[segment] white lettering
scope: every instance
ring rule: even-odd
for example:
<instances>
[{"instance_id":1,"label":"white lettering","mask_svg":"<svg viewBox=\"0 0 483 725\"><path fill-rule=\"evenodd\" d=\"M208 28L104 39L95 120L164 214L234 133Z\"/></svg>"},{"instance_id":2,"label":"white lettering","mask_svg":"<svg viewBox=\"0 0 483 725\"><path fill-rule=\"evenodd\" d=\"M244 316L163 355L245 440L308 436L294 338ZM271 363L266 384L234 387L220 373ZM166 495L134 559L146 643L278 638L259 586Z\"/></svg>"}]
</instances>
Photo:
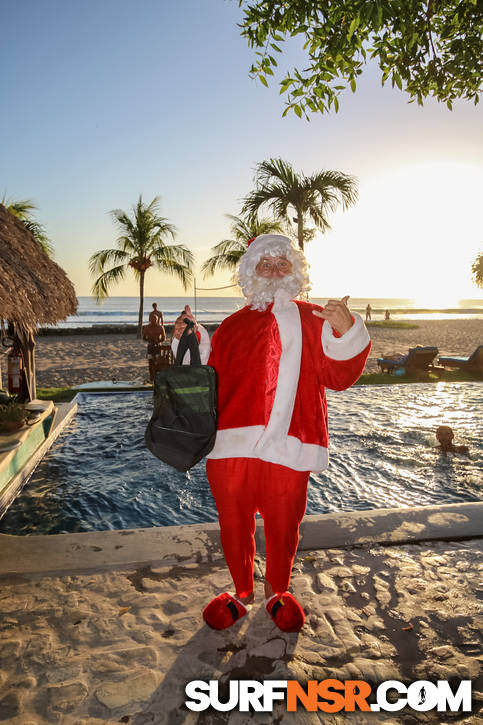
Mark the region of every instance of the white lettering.
<instances>
[{"instance_id":1,"label":"white lettering","mask_svg":"<svg viewBox=\"0 0 483 725\"><path fill-rule=\"evenodd\" d=\"M185 688L185 693L187 697L193 699L185 701L186 706L193 711L199 711L206 710L210 705L210 696L204 694L203 690L210 690L209 685L203 681L195 680L188 683Z\"/></svg>"},{"instance_id":2,"label":"white lettering","mask_svg":"<svg viewBox=\"0 0 483 725\"><path fill-rule=\"evenodd\" d=\"M389 680L378 686L376 693L376 698L377 704L371 705L371 710L376 711L382 710L391 711L397 711L402 709L406 706L407 702L406 698L399 698L394 702L388 702L387 697L388 690L395 690L400 694L406 694L407 690L406 686L399 681Z\"/></svg>"},{"instance_id":3,"label":"white lettering","mask_svg":"<svg viewBox=\"0 0 483 725\"><path fill-rule=\"evenodd\" d=\"M472 686L471 680L465 680L461 681L455 693L452 692L449 682L445 681L438 681L439 700L438 703L438 711L445 711L449 708L450 711L455 712L460 709L464 712L471 712Z\"/></svg>"},{"instance_id":4,"label":"white lettering","mask_svg":"<svg viewBox=\"0 0 483 725\"><path fill-rule=\"evenodd\" d=\"M273 712L273 700L285 700L285 693L287 686L287 680L269 680L264 683L265 689L263 700L263 711L268 712ZM281 690L283 691L276 691Z\"/></svg>"},{"instance_id":5,"label":"white lettering","mask_svg":"<svg viewBox=\"0 0 483 725\"><path fill-rule=\"evenodd\" d=\"M239 681L234 680L229 682L229 698L227 702L221 703L219 699L219 682L215 680L210 680L210 701L213 708L219 711L229 711L235 708L239 701L238 685Z\"/></svg>"},{"instance_id":6,"label":"white lettering","mask_svg":"<svg viewBox=\"0 0 483 725\"><path fill-rule=\"evenodd\" d=\"M420 711L428 711L435 708L437 706L439 698L438 689L437 685L429 681L417 681L410 684L407 690L407 700L408 704L413 710Z\"/></svg>"},{"instance_id":7,"label":"white lettering","mask_svg":"<svg viewBox=\"0 0 483 725\"><path fill-rule=\"evenodd\" d=\"M263 711L263 707L260 701L260 699L264 693L265 689L264 684L258 681L247 681L241 680L239 683L239 708L240 712L248 712L251 704L256 713L257 712Z\"/></svg>"}]
</instances>

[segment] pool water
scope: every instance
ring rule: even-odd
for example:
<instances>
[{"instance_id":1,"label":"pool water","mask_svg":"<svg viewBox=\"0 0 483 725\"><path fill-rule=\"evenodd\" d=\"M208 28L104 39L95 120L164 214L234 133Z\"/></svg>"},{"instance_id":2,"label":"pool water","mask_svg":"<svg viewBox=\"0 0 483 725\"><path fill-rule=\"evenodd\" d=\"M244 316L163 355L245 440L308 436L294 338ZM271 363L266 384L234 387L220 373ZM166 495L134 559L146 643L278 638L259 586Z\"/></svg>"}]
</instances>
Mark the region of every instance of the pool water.
<instances>
[{"instance_id":1,"label":"pool water","mask_svg":"<svg viewBox=\"0 0 483 725\"><path fill-rule=\"evenodd\" d=\"M328 391L330 434L330 467L325 473L310 475L307 514L436 504L480 500L483 464L483 442L481 438L481 409L483 386L477 383L445 384L447 383L358 387L342 392ZM49 534L199 523L218 520L205 473L204 461L186 473L181 473L160 462L145 448L143 435L152 410L152 393L127 393L115 395L81 394L77 416L38 466L27 485L0 522L0 532L20 535ZM457 441L469 445L470 455L443 455L437 451L434 433L440 423L453 426Z\"/></svg>"}]
</instances>

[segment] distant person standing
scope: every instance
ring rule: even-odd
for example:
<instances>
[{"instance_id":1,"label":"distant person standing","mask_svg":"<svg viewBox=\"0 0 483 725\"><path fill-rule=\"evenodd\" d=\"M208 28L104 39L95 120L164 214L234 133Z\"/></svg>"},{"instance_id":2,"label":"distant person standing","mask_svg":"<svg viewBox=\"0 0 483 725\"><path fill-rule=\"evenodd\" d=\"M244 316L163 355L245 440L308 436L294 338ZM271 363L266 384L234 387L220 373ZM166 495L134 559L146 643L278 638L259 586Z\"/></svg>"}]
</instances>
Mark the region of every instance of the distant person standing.
<instances>
[{"instance_id":1,"label":"distant person standing","mask_svg":"<svg viewBox=\"0 0 483 725\"><path fill-rule=\"evenodd\" d=\"M193 332L194 331L198 342L201 361L202 365L206 364L210 353L210 337L205 327L195 320L189 305L186 305L179 316L174 323L172 336L171 347L175 358L176 356L180 339L187 325L187 321L192 321L194 324ZM182 364L190 364L190 352L188 349L183 358Z\"/></svg>"},{"instance_id":2,"label":"distant person standing","mask_svg":"<svg viewBox=\"0 0 483 725\"><path fill-rule=\"evenodd\" d=\"M152 303L153 310L150 314L149 317L149 322L155 324L159 324L163 326L164 326L164 322L163 313L157 309L157 303L153 302L155 303Z\"/></svg>"},{"instance_id":3,"label":"distant person standing","mask_svg":"<svg viewBox=\"0 0 483 725\"><path fill-rule=\"evenodd\" d=\"M387 309L386 309L384 318L386 321L390 320L390 311Z\"/></svg>"},{"instance_id":4,"label":"distant person standing","mask_svg":"<svg viewBox=\"0 0 483 725\"><path fill-rule=\"evenodd\" d=\"M370 304L369 303L366 307L365 314L365 320L366 322L371 320L371 313L372 309Z\"/></svg>"},{"instance_id":5,"label":"distant person standing","mask_svg":"<svg viewBox=\"0 0 483 725\"><path fill-rule=\"evenodd\" d=\"M153 383L156 371L163 367L162 360L162 344L166 339L166 335L164 326L158 323L154 313L151 313L149 324L143 327L143 338L147 343L147 355L150 379Z\"/></svg>"}]
</instances>

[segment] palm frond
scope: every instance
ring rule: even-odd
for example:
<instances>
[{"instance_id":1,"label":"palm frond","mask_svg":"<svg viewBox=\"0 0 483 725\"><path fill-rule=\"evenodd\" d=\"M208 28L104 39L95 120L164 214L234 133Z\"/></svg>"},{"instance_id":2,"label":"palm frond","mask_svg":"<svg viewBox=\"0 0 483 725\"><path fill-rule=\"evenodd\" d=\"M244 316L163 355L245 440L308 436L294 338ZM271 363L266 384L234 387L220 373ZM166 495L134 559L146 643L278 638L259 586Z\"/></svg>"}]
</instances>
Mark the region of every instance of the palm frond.
<instances>
[{"instance_id":1,"label":"palm frond","mask_svg":"<svg viewBox=\"0 0 483 725\"><path fill-rule=\"evenodd\" d=\"M93 254L89 259L89 270L92 275L97 275L102 274L106 271L105 268L107 264L127 264L130 258L128 254L122 250L118 249L108 249L104 250L101 250Z\"/></svg>"},{"instance_id":2,"label":"palm frond","mask_svg":"<svg viewBox=\"0 0 483 725\"><path fill-rule=\"evenodd\" d=\"M298 184L299 178L290 163L286 162L280 158L271 159L261 162L257 167L255 175L255 180L258 185L265 185L277 178L282 184L288 188L294 188Z\"/></svg>"},{"instance_id":3,"label":"palm frond","mask_svg":"<svg viewBox=\"0 0 483 725\"><path fill-rule=\"evenodd\" d=\"M162 262L166 260L170 261L174 261L191 268L194 263L194 255L185 245L170 245L160 244L153 252L153 259L155 259L157 263Z\"/></svg>"},{"instance_id":4,"label":"palm frond","mask_svg":"<svg viewBox=\"0 0 483 725\"><path fill-rule=\"evenodd\" d=\"M483 252L479 252L479 253L473 263L471 268L473 281L479 288L483 288Z\"/></svg>"},{"instance_id":5,"label":"palm frond","mask_svg":"<svg viewBox=\"0 0 483 725\"><path fill-rule=\"evenodd\" d=\"M100 275L95 281L92 288L92 293L98 303L102 300L108 297L109 287L123 279L125 275L126 269L126 265L119 265L121 266L114 267Z\"/></svg>"},{"instance_id":6,"label":"palm frond","mask_svg":"<svg viewBox=\"0 0 483 725\"><path fill-rule=\"evenodd\" d=\"M129 266L137 280L153 265L162 271L178 277L186 288L192 276L191 268L194 262L193 253L183 245L167 245L164 240L168 237L175 239L176 227L158 213L160 198L157 196L148 204L143 201L141 193L130 214L121 209L113 209L110 213L120 233L116 240L117 249L102 250L92 255L89 261L90 270L92 275L100 274L93 287L93 292L98 300L108 295L109 286L122 279ZM109 270L104 269L109 264L119 265Z\"/></svg>"},{"instance_id":7,"label":"palm frond","mask_svg":"<svg viewBox=\"0 0 483 725\"><path fill-rule=\"evenodd\" d=\"M202 264L201 269L205 277L208 275L212 275L218 270L224 270L233 271L236 267L247 248L247 242L250 237L247 237L245 241L229 239L223 240L212 248L214 255L208 259Z\"/></svg>"},{"instance_id":8,"label":"palm frond","mask_svg":"<svg viewBox=\"0 0 483 725\"><path fill-rule=\"evenodd\" d=\"M327 170L323 171L308 177L309 185L311 189L318 192L323 198L326 193L331 194L336 206L341 203L344 209L355 204L358 198L357 180L354 176L335 171Z\"/></svg>"},{"instance_id":9,"label":"palm frond","mask_svg":"<svg viewBox=\"0 0 483 725\"><path fill-rule=\"evenodd\" d=\"M28 199L20 200L9 200L4 195L1 202L7 209L11 213L19 219L23 221L30 220L32 212L38 209L35 203Z\"/></svg>"},{"instance_id":10,"label":"palm frond","mask_svg":"<svg viewBox=\"0 0 483 725\"><path fill-rule=\"evenodd\" d=\"M280 219L284 218L286 215L287 208L291 202L287 197L285 189L281 186L276 184L267 184L256 189L251 192L245 197L242 209L242 213L247 215L248 219L253 223L257 217L260 208L265 205L269 207L274 215Z\"/></svg>"},{"instance_id":11,"label":"palm frond","mask_svg":"<svg viewBox=\"0 0 483 725\"><path fill-rule=\"evenodd\" d=\"M37 242L43 250L48 256L53 256L54 252L54 248L52 243L46 233L44 226L38 222L31 220L27 219L23 221L24 225L32 234Z\"/></svg>"},{"instance_id":12,"label":"palm frond","mask_svg":"<svg viewBox=\"0 0 483 725\"><path fill-rule=\"evenodd\" d=\"M157 268L166 273L176 276L182 282L185 289L191 281L193 276L191 269L194 263L194 257L191 251L183 245L162 245L154 250L151 258Z\"/></svg>"},{"instance_id":13,"label":"palm frond","mask_svg":"<svg viewBox=\"0 0 483 725\"><path fill-rule=\"evenodd\" d=\"M53 256L54 252L53 244L47 234L44 226L32 217L32 212L38 209L35 203L28 199L20 200L9 200L4 195L1 202L7 209L11 213L17 218L24 223L26 227L32 234L39 245L48 256Z\"/></svg>"},{"instance_id":14,"label":"palm frond","mask_svg":"<svg viewBox=\"0 0 483 725\"><path fill-rule=\"evenodd\" d=\"M299 222L297 235L300 247L303 248L303 241L307 239L304 226L305 216L310 216L316 226L323 231L330 228L328 216L341 205L344 210L357 201L357 180L352 176L336 171L325 170L309 176L295 172L292 165L280 158L272 158L257 164L255 178L256 188L246 196L243 203L242 212L250 219L254 219L262 207L268 208L277 219L289 222L289 209L294 209Z\"/></svg>"},{"instance_id":15,"label":"palm frond","mask_svg":"<svg viewBox=\"0 0 483 725\"><path fill-rule=\"evenodd\" d=\"M232 221L231 232L234 238L223 240L211 248L213 255L204 262L201 267L204 277L212 275L219 270L234 271L247 248L249 240L262 234L279 233L283 232L283 224L273 219L244 216L238 216L228 214L224 215Z\"/></svg>"},{"instance_id":16,"label":"palm frond","mask_svg":"<svg viewBox=\"0 0 483 725\"><path fill-rule=\"evenodd\" d=\"M232 250L226 252L223 254L214 255L208 259L202 264L201 269L205 277L211 275L215 274L216 271L235 271L242 257L246 250Z\"/></svg>"},{"instance_id":17,"label":"palm frond","mask_svg":"<svg viewBox=\"0 0 483 725\"><path fill-rule=\"evenodd\" d=\"M157 267L164 273L166 273L176 277L182 282L184 289L187 289L188 285L192 282L193 276L191 269L186 265L174 259L164 258L162 259L155 259Z\"/></svg>"}]
</instances>

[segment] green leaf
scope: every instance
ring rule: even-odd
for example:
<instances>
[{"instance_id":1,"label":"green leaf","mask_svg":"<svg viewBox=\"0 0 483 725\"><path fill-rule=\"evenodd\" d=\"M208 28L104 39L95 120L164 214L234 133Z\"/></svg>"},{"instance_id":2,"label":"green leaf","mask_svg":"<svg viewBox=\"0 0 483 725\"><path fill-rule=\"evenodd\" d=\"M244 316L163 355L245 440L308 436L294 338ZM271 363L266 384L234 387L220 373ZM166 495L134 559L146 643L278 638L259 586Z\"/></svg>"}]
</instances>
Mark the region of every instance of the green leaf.
<instances>
[{"instance_id":1,"label":"green leaf","mask_svg":"<svg viewBox=\"0 0 483 725\"><path fill-rule=\"evenodd\" d=\"M292 93L300 89L301 93L297 98L302 114L312 110L306 101L311 98L322 112L327 111L327 102L334 90L333 83L342 80L355 92L354 84L370 57L375 59L381 69L383 86L390 77L392 83L421 105L426 98L432 97L442 103L460 98L476 102L475 95L479 92L481 79L481 36L479 7L482 0L418 0L414 2L374 0L267 0L241 0L243 18L239 31L257 55L250 74L269 78L267 68L275 65L270 52L282 53L281 42L296 36L302 36L299 49L303 57L298 70L291 65L287 74L293 79L290 88ZM434 55L429 38L429 21L431 26ZM325 104L317 104L318 97L326 98ZM288 89L290 84L282 84L281 93ZM318 86L322 89L320 94L314 90Z\"/></svg>"},{"instance_id":2,"label":"green leaf","mask_svg":"<svg viewBox=\"0 0 483 725\"><path fill-rule=\"evenodd\" d=\"M266 79L263 75L259 75L259 78L263 85L266 85L264 86L268 87L268 84Z\"/></svg>"},{"instance_id":3,"label":"green leaf","mask_svg":"<svg viewBox=\"0 0 483 725\"><path fill-rule=\"evenodd\" d=\"M349 27L348 36L347 36L349 41L351 39L356 28L358 27L360 18L358 17L360 16L356 16L351 22Z\"/></svg>"},{"instance_id":4,"label":"green leaf","mask_svg":"<svg viewBox=\"0 0 483 725\"><path fill-rule=\"evenodd\" d=\"M297 116L300 118L302 117L302 111L299 105L297 104L293 107Z\"/></svg>"}]
</instances>

